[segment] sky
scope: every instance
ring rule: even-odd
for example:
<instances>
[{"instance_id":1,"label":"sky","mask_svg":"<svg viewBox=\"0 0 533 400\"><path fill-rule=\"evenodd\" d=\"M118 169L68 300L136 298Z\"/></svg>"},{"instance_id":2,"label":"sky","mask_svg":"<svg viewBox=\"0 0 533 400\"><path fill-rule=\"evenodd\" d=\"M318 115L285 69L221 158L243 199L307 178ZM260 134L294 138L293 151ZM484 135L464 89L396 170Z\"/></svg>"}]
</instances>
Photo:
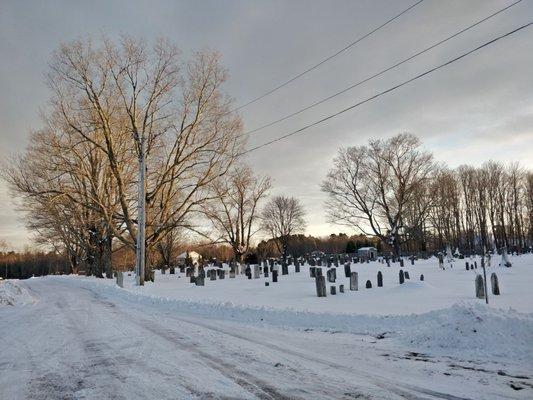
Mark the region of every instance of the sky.
<instances>
[{"instance_id":1,"label":"sky","mask_svg":"<svg viewBox=\"0 0 533 400\"><path fill-rule=\"evenodd\" d=\"M103 34L113 39L128 34L151 41L164 36L181 48L185 57L198 49L213 49L222 53L222 62L230 74L224 90L240 105L264 93L338 51L416 2L397 0L173 1L32 1L0 0L0 161L25 150L30 130L41 128L41 113L50 95L45 79L52 53L60 44L91 35L94 39ZM248 155L248 160L257 173L270 175L274 182L272 194L284 194L301 199L307 213L307 234L324 235L334 232L350 232L347 228L328 225L324 210L325 196L319 189L340 146L363 146L370 139L390 137L401 132L410 132L420 137L436 159L454 167L463 164L480 165L489 159L516 162L533 169L533 27L529 27L449 66L331 120ZM262 100L240 110L246 131L256 128L332 94L437 42L513 2L497 0L425 0L410 11L341 54ZM292 131L389 88L517 27L533 20L533 0L525 0L460 36L381 76L295 117L252 135L248 143L252 147ZM30 233L26 231L4 182L0 182L0 238L17 248L30 243Z\"/></svg>"}]
</instances>

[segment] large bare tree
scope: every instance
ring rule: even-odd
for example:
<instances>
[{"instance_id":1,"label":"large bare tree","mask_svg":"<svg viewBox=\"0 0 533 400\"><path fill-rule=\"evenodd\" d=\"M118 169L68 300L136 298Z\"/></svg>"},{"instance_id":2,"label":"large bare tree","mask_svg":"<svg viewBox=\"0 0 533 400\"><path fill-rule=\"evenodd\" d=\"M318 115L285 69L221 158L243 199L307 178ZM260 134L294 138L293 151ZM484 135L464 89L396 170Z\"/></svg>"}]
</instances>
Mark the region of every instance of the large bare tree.
<instances>
[{"instance_id":1,"label":"large bare tree","mask_svg":"<svg viewBox=\"0 0 533 400\"><path fill-rule=\"evenodd\" d=\"M376 236L392 246L396 254L399 254L402 237L401 232L404 227L405 213L420 192L420 187L425 185L431 177L435 167L431 153L423 150L419 139L411 134L400 134L387 140L371 140L368 145L340 149L334 161L334 166L328 174L322 185L322 189L329 197L326 206L330 221L355 228L364 233ZM417 213L427 213L427 206L421 209L411 208L415 213L412 218L416 220L422 219Z\"/></svg>"},{"instance_id":2,"label":"large bare tree","mask_svg":"<svg viewBox=\"0 0 533 400\"><path fill-rule=\"evenodd\" d=\"M302 233L306 226L304 209L300 201L292 197L280 196L276 196L267 203L262 212L262 229L274 239L279 252L281 253L284 261L288 258L288 248L291 235Z\"/></svg>"},{"instance_id":3,"label":"large bare tree","mask_svg":"<svg viewBox=\"0 0 533 400\"><path fill-rule=\"evenodd\" d=\"M242 149L240 118L231 111L231 100L221 92L227 73L220 65L218 53L197 52L188 60L184 60L175 46L162 39L150 48L142 41L125 37L118 44L106 39L96 45L90 40L81 40L62 45L54 55L48 80L53 93L49 107L45 112L47 129L53 140L58 161L57 170L47 165L47 175L35 180L19 179L26 187L15 184L21 194L31 193L50 200L62 198L87 208L97 215L98 224L90 230L104 229L103 238L114 238L130 248L136 247L138 166L142 140L145 144L146 165L146 243L148 251L154 251L156 244L177 228L189 227L190 215L200 212L202 204L210 198L209 186L227 172ZM79 191L87 193L91 201L79 196ZM99 184L93 188L91 180ZM81 159L80 167L74 165Z\"/></svg>"}]
</instances>

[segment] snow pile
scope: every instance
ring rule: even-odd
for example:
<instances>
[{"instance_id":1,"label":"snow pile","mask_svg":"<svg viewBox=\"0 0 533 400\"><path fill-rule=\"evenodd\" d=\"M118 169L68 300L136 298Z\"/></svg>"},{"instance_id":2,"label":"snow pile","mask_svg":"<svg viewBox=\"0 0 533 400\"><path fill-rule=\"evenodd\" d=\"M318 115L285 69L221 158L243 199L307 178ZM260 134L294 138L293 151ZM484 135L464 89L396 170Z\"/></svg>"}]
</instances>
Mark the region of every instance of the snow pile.
<instances>
[{"instance_id":1,"label":"snow pile","mask_svg":"<svg viewBox=\"0 0 533 400\"><path fill-rule=\"evenodd\" d=\"M34 299L27 291L27 290L11 281L0 281L0 306L10 306L30 304L34 303Z\"/></svg>"},{"instance_id":2,"label":"snow pile","mask_svg":"<svg viewBox=\"0 0 533 400\"><path fill-rule=\"evenodd\" d=\"M530 363L533 358L533 314L523 314L510 309L505 311L482 304L471 304L461 303L445 309L433 311L420 315L414 315L406 318L407 326L398 336L399 341L408 346L435 354L467 359L477 359L496 358L522 360Z\"/></svg>"}]
</instances>

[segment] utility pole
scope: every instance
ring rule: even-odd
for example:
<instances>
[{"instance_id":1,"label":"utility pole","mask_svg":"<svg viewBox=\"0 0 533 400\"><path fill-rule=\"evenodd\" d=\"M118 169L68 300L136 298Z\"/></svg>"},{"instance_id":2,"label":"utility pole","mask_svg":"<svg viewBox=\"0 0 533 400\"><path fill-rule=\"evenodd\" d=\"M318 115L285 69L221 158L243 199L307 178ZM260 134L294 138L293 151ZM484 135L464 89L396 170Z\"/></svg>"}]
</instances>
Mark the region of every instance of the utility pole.
<instances>
[{"instance_id":1,"label":"utility pole","mask_svg":"<svg viewBox=\"0 0 533 400\"><path fill-rule=\"evenodd\" d=\"M135 270L136 274L136 281L137 285L144 285L145 267L145 221L146 211L145 207L146 197L146 165L145 142L144 135L140 135L139 169L138 204L138 228L136 246L136 266Z\"/></svg>"}]
</instances>

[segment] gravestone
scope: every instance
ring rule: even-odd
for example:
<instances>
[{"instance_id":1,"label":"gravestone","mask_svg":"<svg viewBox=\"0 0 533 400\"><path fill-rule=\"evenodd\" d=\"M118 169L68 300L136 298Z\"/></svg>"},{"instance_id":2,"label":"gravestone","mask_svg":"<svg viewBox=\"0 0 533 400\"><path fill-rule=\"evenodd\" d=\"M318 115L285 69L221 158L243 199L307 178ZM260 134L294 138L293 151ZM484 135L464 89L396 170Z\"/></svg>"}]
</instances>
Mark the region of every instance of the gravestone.
<instances>
[{"instance_id":1,"label":"gravestone","mask_svg":"<svg viewBox=\"0 0 533 400\"><path fill-rule=\"evenodd\" d=\"M477 261L474 261L474 268L477 269Z\"/></svg>"},{"instance_id":2,"label":"gravestone","mask_svg":"<svg viewBox=\"0 0 533 400\"><path fill-rule=\"evenodd\" d=\"M310 267L309 270L310 276L311 278L315 278L316 274L316 268L314 267Z\"/></svg>"},{"instance_id":3,"label":"gravestone","mask_svg":"<svg viewBox=\"0 0 533 400\"><path fill-rule=\"evenodd\" d=\"M408 271L404 271L404 275L405 279L410 279L410 276Z\"/></svg>"},{"instance_id":4,"label":"gravestone","mask_svg":"<svg viewBox=\"0 0 533 400\"><path fill-rule=\"evenodd\" d=\"M272 282L278 282L278 272L277 270L273 270L272 273Z\"/></svg>"},{"instance_id":5,"label":"gravestone","mask_svg":"<svg viewBox=\"0 0 533 400\"><path fill-rule=\"evenodd\" d=\"M269 271L268 267L264 267L263 271L265 279L266 278L270 277L269 276Z\"/></svg>"},{"instance_id":6,"label":"gravestone","mask_svg":"<svg viewBox=\"0 0 533 400\"><path fill-rule=\"evenodd\" d=\"M410 257L411 265L414 265L415 257L413 256Z\"/></svg>"},{"instance_id":7,"label":"gravestone","mask_svg":"<svg viewBox=\"0 0 533 400\"><path fill-rule=\"evenodd\" d=\"M420 281L424 281L424 276L422 273L420 276Z\"/></svg>"},{"instance_id":8,"label":"gravestone","mask_svg":"<svg viewBox=\"0 0 533 400\"><path fill-rule=\"evenodd\" d=\"M188 277L192 276L193 272L193 268L192 267L188 267L186 270L186 277Z\"/></svg>"},{"instance_id":9,"label":"gravestone","mask_svg":"<svg viewBox=\"0 0 533 400\"><path fill-rule=\"evenodd\" d=\"M194 275L190 275L190 283L195 283L196 281L196 277Z\"/></svg>"},{"instance_id":10,"label":"gravestone","mask_svg":"<svg viewBox=\"0 0 533 400\"><path fill-rule=\"evenodd\" d=\"M401 270L399 272L399 283L402 284L404 283L404 272L405 271Z\"/></svg>"},{"instance_id":11,"label":"gravestone","mask_svg":"<svg viewBox=\"0 0 533 400\"><path fill-rule=\"evenodd\" d=\"M357 291L358 289L358 273L356 272L351 272L350 277L350 291Z\"/></svg>"},{"instance_id":12,"label":"gravestone","mask_svg":"<svg viewBox=\"0 0 533 400\"><path fill-rule=\"evenodd\" d=\"M504 266L508 268L512 267L512 263L510 261L508 257L507 249L505 247L502 251L502 260L500 264L500 266Z\"/></svg>"},{"instance_id":13,"label":"gravestone","mask_svg":"<svg viewBox=\"0 0 533 400\"><path fill-rule=\"evenodd\" d=\"M378 271L377 278L377 286L379 287L383 287L383 279L382 272L380 271Z\"/></svg>"},{"instance_id":14,"label":"gravestone","mask_svg":"<svg viewBox=\"0 0 533 400\"><path fill-rule=\"evenodd\" d=\"M216 270L212 269L210 270L209 271L210 279L211 281L215 281L216 279Z\"/></svg>"},{"instance_id":15,"label":"gravestone","mask_svg":"<svg viewBox=\"0 0 533 400\"><path fill-rule=\"evenodd\" d=\"M475 289L476 297L480 299L484 299L485 297L484 288L484 284L483 277L479 274L478 274L475 279Z\"/></svg>"},{"instance_id":16,"label":"gravestone","mask_svg":"<svg viewBox=\"0 0 533 400\"><path fill-rule=\"evenodd\" d=\"M320 275L315 277L315 281L316 287L317 297L326 297L326 286L325 277Z\"/></svg>"},{"instance_id":17,"label":"gravestone","mask_svg":"<svg viewBox=\"0 0 533 400\"><path fill-rule=\"evenodd\" d=\"M323 276L322 272L322 268L316 268L315 272L315 276Z\"/></svg>"},{"instance_id":18,"label":"gravestone","mask_svg":"<svg viewBox=\"0 0 533 400\"><path fill-rule=\"evenodd\" d=\"M222 270L218 270L218 273L219 279L225 279L225 272L227 271L220 269Z\"/></svg>"},{"instance_id":19,"label":"gravestone","mask_svg":"<svg viewBox=\"0 0 533 400\"><path fill-rule=\"evenodd\" d=\"M400 267L404 267L404 262L403 258L401 258L399 259L400 265Z\"/></svg>"},{"instance_id":20,"label":"gravestone","mask_svg":"<svg viewBox=\"0 0 533 400\"><path fill-rule=\"evenodd\" d=\"M123 272L118 270L116 278L116 283L119 287L123 288Z\"/></svg>"},{"instance_id":21,"label":"gravestone","mask_svg":"<svg viewBox=\"0 0 533 400\"><path fill-rule=\"evenodd\" d=\"M496 274L497 273L492 273L491 276L491 281L492 293L495 295L500 295L500 292L498 278Z\"/></svg>"},{"instance_id":22,"label":"gravestone","mask_svg":"<svg viewBox=\"0 0 533 400\"><path fill-rule=\"evenodd\" d=\"M265 282L265 286L268 287L269 286L269 282Z\"/></svg>"},{"instance_id":23,"label":"gravestone","mask_svg":"<svg viewBox=\"0 0 533 400\"><path fill-rule=\"evenodd\" d=\"M335 283L336 279L336 270L333 268L329 268L331 269L327 270L327 276L328 282L333 283Z\"/></svg>"},{"instance_id":24,"label":"gravestone","mask_svg":"<svg viewBox=\"0 0 533 400\"><path fill-rule=\"evenodd\" d=\"M466 270L467 270L471 269L469 267L469 263L467 260L465 263Z\"/></svg>"},{"instance_id":25,"label":"gravestone","mask_svg":"<svg viewBox=\"0 0 533 400\"><path fill-rule=\"evenodd\" d=\"M288 266L286 262L282 262L282 275L287 275L288 273Z\"/></svg>"},{"instance_id":26,"label":"gravestone","mask_svg":"<svg viewBox=\"0 0 533 400\"><path fill-rule=\"evenodd\" d=\"M444 261L443 256L444 255L440 254L438 256L439 263L439 267L442 269L444 269Z\"/></svg>"},{"instance_id":27,"label":"gravestone","mask_svg":"<svg viewBox=\"0 0 533 400\"><path fill-rule=\"evenodd\" d=\"M372 288L372 284L370 280L367 280L366 283L366 288L368 289Z\"/></svg>"},{"instance_id":28,"label":"gravestone","mask_svg":"<svg viewBox=\"0 0 533 400\"><path fill-rule=\"evenodd\" d=\"M235 278L236 275L235 270L232 266L232 268L230 268L229 277L230 278Z\"/></svg>"},{"instance_id":29,"label":"gravestone","mask_svg":"<svg viewBox=\"0 0 533 400\"><path fill-rule=\"evenodd\" d=\"M175 267L173 266L172 265L169 269L169 274L175 274Z\"/></svg>"},{"instance_id":30,"label":"gravestone","mask_svg":"<svg viewBox=\"0 0 533 400\"><path fill-rule=\"evenodd\" d=\"M350 277L351 271L351 267L349 263L344 265L345 277L348 278Z\"/></svg>"},{"instance_id":31,"label":"gravestone","mask_svg":"<svg viewBox=\"0 0 533 400\"><path fill-rule=\"evenodd\" d=\"M388 268L389 266L390 268L390 258L387 256L385 260Z\"/></svg>"},{"instance_id":32,"label":"gravestone","mask_svg":"<svg viewBox=\"0 0 533 400\"><path fill-rule=\"evenodd\" d=\"M333 285L331 286L330 287L330 294L332 295L336 295L336 287L337 286Z\"/></svg>"},{"instance_id":33,"label":"gravestone","mask_svg":"<svg viewBox=\"0 0 533 400\"><path fill-rule=\"evenodd\" d=\"M254 279L258 279L260 276L260 270L259 265L254 265Z\"/></svg>"},{"instance_id":34,"label":"gravestone","mask_svg":"<svg viewBox=\"0 0 533 400\"><path fill-rule=\"evenodd\" d=\"M340 293L344 293L344 285L339 285L339 291Z\"/></svg>"},{"instance_id":35,"label":"gravestone","mask_svg":"<svg viewBox=\"0 0 533 400\"><path fill-rule=\"evenodd\" d=\"M204 281L205 277L200 275L197 278L196 276L195 282L196 286L204 286Z\"/></svg>"}]
</instances>

